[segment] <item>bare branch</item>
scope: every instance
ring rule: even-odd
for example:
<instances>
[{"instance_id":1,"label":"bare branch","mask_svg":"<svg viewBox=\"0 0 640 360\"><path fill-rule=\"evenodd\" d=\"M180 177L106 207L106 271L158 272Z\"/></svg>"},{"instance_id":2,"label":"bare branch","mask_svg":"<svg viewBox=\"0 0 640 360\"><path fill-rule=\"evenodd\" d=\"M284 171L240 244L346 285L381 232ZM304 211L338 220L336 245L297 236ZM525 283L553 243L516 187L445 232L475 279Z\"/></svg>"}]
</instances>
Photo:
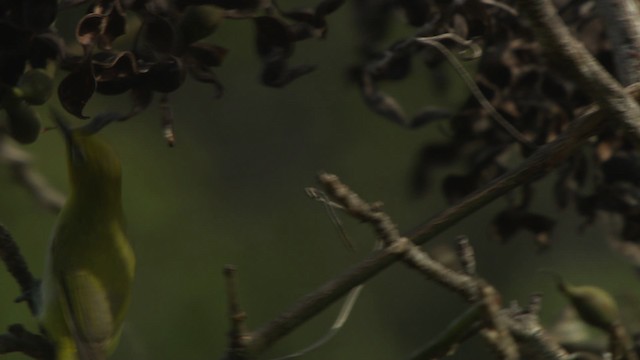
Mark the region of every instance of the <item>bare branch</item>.
<instances>
[{"instance_id":1,"label":"bare branch","mask_svg":"<svg viewBox=\"0 0 640 360\"><path fill-rule=\"evenodd\" d=\"M600 107L609 119L615 119L623 122L634 132L636 136L640 136L640 106L631 96L597 61L586 49L583 45L572 37L569 30L558 15L550 0L518 0L520 12L527 15L541 45L563 70L572 73L575 80L583 89Z\"/></svg>"},{"instance_id":2,"label":"bare branch","mask_svg":"<svg viewBox=\"0 0 640 360\"><path fill-rule=\"evenodd\" d=\"M43 360L49 360L53 359L53 346L42 336L28 332L22 325L15 324L10 326L7 334L0 334L0 354L6 354L16 352L22 353L34 359Z\"/></svg>"},{"instance_id":3,"label":"bare branch","mask_svg":"<svg viewBox=\"0 0 640 360\"><path fill-rule=\"evenodd\" d=\"M228 353L225 359L240 359L244 358L244 352L249 336L245 326L246 314L245 312L241 310L238 299L236 281L236 268L231 265L225 265L223 272L226 282L226 287L229 315L230 324Z\"/></svg>"},{"instance_id":4,"label":"bare branch","mask_svg":"<svg viewBox=\"0 0 640 360\"><path fill-rule=\"evenodd\" d=\"M610 350L613 355L613 358L617 359L634 360L638 360L638 356L636 352L634 343L624 325L619 321L612 325L609 331L609 336Z\"/></svg>"},{"instance_id":5,"label":"bare branch","mask_svg":"<svg viewBox=\"0 0 640 360\"><path fill-rule=\"evenodd\" d=\"M626 86L640 81L640 12L637 1L633 0L596 0L596 8L604 21L608 36L612 44L612 50L615 63L616 76L621 83Z\"/></svg>"},{"instance_id":6,"label":"bare branch","mask_svg":"<svg viewBox=\"0 0 640 360\"><path fill-rule=\"evenodd\" d=\"M18 300L23 300L27 302L32 314L37 313L37 302L33 292L37 291L39 283L31 273L26 262L21 254L18 246L9 232L4 226L0 224L0 258L5 264L8 271L14 278L20 287L22 293Z\"/></svg>"},{"instance_id":7,"label":"bare branch","mask_svg":"<svg viewBox=\"0 0 640 360\"><path fill-rule=\"evenodd\" d=\"M508 327L507 319L502 311L500 296L493 286L478 278L478 286L484 307L489 326L483 328L480 332L483 336L490 344L497 353L499 358L505 360L516 360L520 357L518 347Z\"/></svg>"},{"instance_id":8,"label":"bare branch","mask_svg":"<svg viewBox=\"0 0 640 360\"><path fill-rule=\"evenodd\" d=\"M501 313L501 304L500 297L495 289L485 281L475 276L454 271L434 260L425 252L406 238L401 236L391 218L378 207L367 203L334 175L324 173L318 177L330 194L353 216L369 223L373 226L377 234L391 251L400 253L404 262L427 277L459 293L468 301L472 303L480 299L484 309L484 314L487 320L487 326L482 329L481 333L492 346L501 359L510 360L515 360L519 358L517 345L511 336ZM465 251L465 263L475 263L473 251Z\"/></svg>"},{"instance_id":9,"label":"bare branch","mask_svg":"<svg viewBox=\"0 0 640 360\"><path fill-rule=\"evenodd\" d=\"M469 239L465 236L460 236L457 240L457 249L458 257L462 263L462 267L465 273L470 276L476 276L476 263L475 256L473 248L470 244Z\"/></svg>"},{"instance_id":10,"label":"bare branch","mask_svg":"<svg viewBox=\"0 0 640 360\"><path fill-rule=\"evenodd\" d=\"M429 360L442 358L453 353L458 345L466 338L476 333L480 330L480 325L484 319L484 305L481 303L475 303L459 316L450 323L441 333L436 336L426 345L422 348L414 352L409 358L409 360Z\"/></svg>"},{"instance_id":11,"label":"bare branch","mask_svg":"<svg viewBox=\"0 0 640 360\"><path fill-rule=\"evenodd\" d=\"M539 308L540 299L540 295L534 295L527 309L522 309L515 305L512 308L503 310L508 313L507 320L510 332L519 344L522 352L523 358L533 358L543 360L567 360L572 358L544 329L540 324L537 312ZM531 356L535 353L536 357Z\"/></svg>"},{"instance_id":12,"label":"bare branch","mask_svg":"<svg viewBox=\"0 0 640 360\"><path fill-rule=\"evenodd\" d=\"M175 144L175 138L174 119L173 112L170 105L169 100L168 94L162 94L160 101L160 108L162 115L161 120L161 124L163 132L163 136L169 147L173 147Z\"/></svg>"},{"instance_id":13,"label":"bare branch","mask_svg":"<svg viewBox=\"0 0 640 360\"><path fill-rule=\"evenodd\" d=\"M424 243L489 203L515 188L538 179L552 171L578 150L582 144L599 131L607 121L604 112L593 105L581 116L573 121L565 132L552 142L541 147L518 166L499 177L482 188L464 198L461 202L446 209L403 235L418 245ZM267 349L276 341L339 299L354 287L363 283L399 259L398 253L385 249L374 252L369 256L340 275L330 280L298 301L289 309L253 333L250 347L254 353L260 353ZM626 89L635 97L640 97L640 85L632 85Z\"/></svg>"}]
</instances>

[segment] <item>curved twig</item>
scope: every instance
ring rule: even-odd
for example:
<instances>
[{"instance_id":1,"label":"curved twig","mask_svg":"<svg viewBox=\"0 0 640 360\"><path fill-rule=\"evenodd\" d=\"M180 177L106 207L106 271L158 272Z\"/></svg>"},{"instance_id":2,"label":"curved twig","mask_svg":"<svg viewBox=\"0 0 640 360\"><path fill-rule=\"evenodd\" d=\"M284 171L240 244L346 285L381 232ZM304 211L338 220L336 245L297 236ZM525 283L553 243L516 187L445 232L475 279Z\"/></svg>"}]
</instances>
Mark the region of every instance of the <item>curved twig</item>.
<instances>
[{"instance_id":1,"label":"curved twig","mask_svg":"<svg viewBox=\"0 0 640 360\"><path fill-rule=\"evenodd\" d=\"M517 129L502 116L482 93L482 92L471 76L454 55L443 45L434 39L438 37L423 37L415 39L419 42L434 47L444 55L459 75L472 94L480 104L488 113L492 119L516 140L523 145L531 149L536 147Z\"/></svg>"}]
</instances>

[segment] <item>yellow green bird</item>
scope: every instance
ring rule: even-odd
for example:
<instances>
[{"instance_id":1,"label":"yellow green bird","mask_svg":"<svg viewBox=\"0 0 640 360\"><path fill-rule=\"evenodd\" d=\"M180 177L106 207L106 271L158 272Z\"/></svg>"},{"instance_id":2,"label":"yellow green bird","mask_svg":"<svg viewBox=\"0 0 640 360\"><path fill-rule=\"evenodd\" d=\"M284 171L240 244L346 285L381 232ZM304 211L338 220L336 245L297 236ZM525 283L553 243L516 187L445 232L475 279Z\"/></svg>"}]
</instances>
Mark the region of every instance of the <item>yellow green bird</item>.
<instances>
[{"instance_id":1,"label":"yellow green bird","mask_svg":"<svg viewBox=\"0 0 640 360\"><path fill-rule=\"evenodd\" d=\"M67 161L70 184L70 194L57 220L49 246L41 288L41 302L38 317L43 332L55 344L56 360L105 360L116 346L127 309L129 305L135 266L135 257L131 246L125 234L121 195L121 163L113 148L85 128L71 129L58 117L54 116L64 136L67 148Z\"/></svg>"}]
</instances>

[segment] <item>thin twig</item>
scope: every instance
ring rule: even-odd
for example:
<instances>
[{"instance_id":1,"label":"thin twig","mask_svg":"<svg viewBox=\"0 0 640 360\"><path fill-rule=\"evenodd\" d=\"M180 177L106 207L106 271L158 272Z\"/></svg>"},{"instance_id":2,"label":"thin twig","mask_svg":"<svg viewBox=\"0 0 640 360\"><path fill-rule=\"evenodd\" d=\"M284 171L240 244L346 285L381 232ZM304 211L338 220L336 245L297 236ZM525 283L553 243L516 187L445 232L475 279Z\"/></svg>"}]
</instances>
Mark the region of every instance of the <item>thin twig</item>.
<instances>
[{"instance_id":1,"label":"thin twig","mask_svg":"<svg viewBox=\"0 0 640 360\"><path fill-rule=\"evenodd\" d=\"M505 360L515 360L519 359L519 349L508 327L507 319L502 310L500 296L493 286L483 280L479 279L478 284L486 315L489 325L480 332L483 336L491 345L496 352L499 358Z\"/></svg>"},{"instance_id":2,"label":"thin twig","mask_svg":"<svg viewBox=\"0 0 640 360\"><path fill-rule=\"evenodd\" d=\"M305 191L309 197L324 204L325 209L332 223L336 229L341 239L345 245L351 252L355 252L355 246L349 237L345 230L342 222L335 212L335 208L342 208L341 205L337 204L333 202L321 191L312 187L307 187Z\"/></svg>"},{"instance_id":3,"label":"thin twig","mask_svg":"<svg viewBox=\"0 0 640 360\"><path fill-rule=\"evenodd\" d=\"M493 6L502 10L508 13L513 16L518 16L518 14L517 10L510 6L502 2L493 0L481 0L482 3L486 5Z\"/></svg>"},{"instance_id":4,"label":"thin twig","mask_svg":"<svg viewBox=\"0 0 640 360\"><path fill-rule=\"evenodd\" d=\"M479 325L484 321L484 304L477 302L472 305L455 319L449 323L447 327L439 334L433 338L422 348L414 352L409 358L409 360L426 360L439 359L452 354L460 343L471 334L474 334L480 330Z\"/></svg>"},{"instance_id":5,"label":"thin twig","mask_svg":"<svg viewBox=\"0 0 640 360\"><path fill-rule=\"evenodd\" d=\"M536 147L517 129L501 115L484 95L476 83L468 72L458 60L456 56L443 45L432 37L422 37L416 39L419 43L431 46L435 48L443 54L456 71L474 97L487 112L491 118L518 142L531 149Z\"/></svg>"},{"instance_id":6,"label":"thin twig","mask_svg":"<svg viewBox=\"0 0 640 360\"><path fill-rule=\"evenodd\" d=\"M24 258L21 253L17 244L7 229L0 223L0 258L4 263L8 271L14 278L20 287L21 295L19 299L27 302L32 314L37 313L37 303L35 294L39 285L38 280L32 275Z\"/></svg>"},{"instance_id":7,"label":"thin twig","mask_svg":"<svg viewBox=\"0 0 640 360\"><path fill-rule=\"evenodd\" d=\"M245 326L246 314L240 307L238 298L236 282L236 268L231 265L225 265L223 272L226 282L226 288L230 326L230 330L228 335L229 339L229 343L227 359L239 359L243 357L242 353L246 347L246 343L248 339L248 333Z\"/></svg>"},{"instance_id":8,"label":"thin twig","mask_svg":"<svg viewBox=\"0 0 640 360\"><path fill-rule=\"evenodd\" d=\"M352 290L347 296L343 305L342 306L338 315L328 332L322 337L307 347L292 354L277 358L272 360L283 360L297 358L317 349L328 342L330 340L340 331L348 319L351 312L364 286L365 285L360 285Z\"/></svg>"},{"instance_id":9,"label":"thin twig","mask_svg":"<svg viewBox=\"0 0 640 360\"><path fill-rule=\"evenodd\" d=\"M161 120L161 124L163 132L163 136L165 139L169 147L173 147L175 144L175 136L174 119L173 112L169 100L168 94L163 94L160 99Z\"/></svg>"}]
</instances>

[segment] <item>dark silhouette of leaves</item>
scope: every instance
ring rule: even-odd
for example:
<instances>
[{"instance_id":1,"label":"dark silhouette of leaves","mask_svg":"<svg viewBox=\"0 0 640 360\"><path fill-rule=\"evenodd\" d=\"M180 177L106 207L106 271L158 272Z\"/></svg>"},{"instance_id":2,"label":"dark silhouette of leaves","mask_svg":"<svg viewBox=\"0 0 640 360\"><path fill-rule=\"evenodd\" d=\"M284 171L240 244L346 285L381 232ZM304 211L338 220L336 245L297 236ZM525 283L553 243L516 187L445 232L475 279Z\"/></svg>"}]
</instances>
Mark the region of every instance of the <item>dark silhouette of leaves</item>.
<instances>
[{"instance_id":1,"label":"dark silhouette of leaves","mask_svg":"<svg viewBox=\"0 0 640 360\"><path fill-rule=\"evenodd\" d=\"M151 65L148 71L144 75L145 82L151 90L166 93L172 92L178 89L184 81L186 76L186 70L182 60L174 56L170 56L161 61L159 61Z\"/></svg>"},{"instance_id":2,"label":"dark silhouette of leaves","mask_svg":"<svg viewBox=\"0 0 640 360\"><path fill-rule=\"evenodd\" d=\"M285 23L274 17L268 16L261 16L254 19L254 23L256 28L256 45L258 53L264 61L273 61L277 59L286 59L293 53L294 45L293 47L292 35Z\"/></svg>"},{"instance_id":3,"label":"dark silhouette of leaves","mask_svg":"<svg viewBox=\"0 0 640 360\"><path fill-rule=\"evenodd\" d=\"M504 242L508 241L519 232L523 230L533 233L537 245L542 249L548 247L550 240L551 233L555 225L555 221L544 215L532 213L522 209L508 209L499 213L493 220L492 225L494 229L495 235L499 240Z\"/></svg>"},{"instance_id":4,"label":"dark silhouette of leaves","mask_svg":"<svg viewBox=\"0 0 640 360\"><path fill-rule=\"evenodd\" d=\"M63 107L66 111L77 117L85 119L90 117L83 115L83 109L95 92L97 84L94 76L93 67L91 61L87 59L74 71L68 74L61 82L58 88L58 96Z\"/></svg>"},{"instance_id":5,"label":"dark silhouette of leaves","mask_svg":"<svg viewBox=\"0 0 640 360\"><path fill-rule=\"evenodd\" d=\"M97 85L96 89L99 94L112 95L120 94L129 90L139 82L137 65L136 60L132 53L128 52L112 53L103 52L95 55L92 63L95 75Z\"/></svg>"}]
</instances>

